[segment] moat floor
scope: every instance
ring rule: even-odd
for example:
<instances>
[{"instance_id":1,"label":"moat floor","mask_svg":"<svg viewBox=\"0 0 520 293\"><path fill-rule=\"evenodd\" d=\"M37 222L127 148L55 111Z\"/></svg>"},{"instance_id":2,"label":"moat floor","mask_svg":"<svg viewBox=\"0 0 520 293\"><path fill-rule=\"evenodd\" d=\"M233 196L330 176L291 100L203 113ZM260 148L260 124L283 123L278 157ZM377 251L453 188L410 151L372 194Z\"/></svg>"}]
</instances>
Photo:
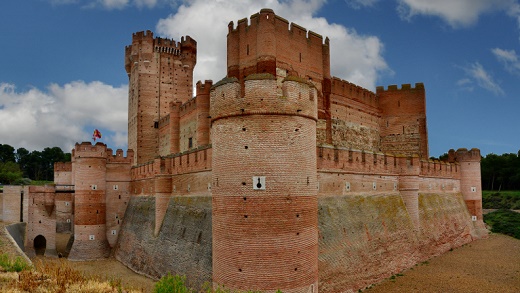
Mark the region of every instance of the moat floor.
<instances>
[{"instance_id":1,"label":"moat floor","mask_svg":"<svg viewBox=\"0 0 520 293\"><path fill-rule=\"evenodd\" d=\"M416 266L402 273L402 276L396 276L372 287L363 291L368 293L397 292L514 292L520 292L520 240L500 234L490 234L488 239L478 240Z\"/></svg>"}]
</instances>

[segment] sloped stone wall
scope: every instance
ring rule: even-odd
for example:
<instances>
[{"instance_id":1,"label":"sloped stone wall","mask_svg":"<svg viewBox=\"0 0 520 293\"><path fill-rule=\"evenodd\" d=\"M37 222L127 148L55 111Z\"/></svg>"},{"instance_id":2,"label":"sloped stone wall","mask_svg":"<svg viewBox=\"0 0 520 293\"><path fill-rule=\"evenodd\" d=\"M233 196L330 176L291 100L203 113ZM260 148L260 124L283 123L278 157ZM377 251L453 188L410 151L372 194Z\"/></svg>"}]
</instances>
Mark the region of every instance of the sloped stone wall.
<instances>
[{"instance_id":1,"label":"sloped stone wall","mask_svg":"<svg viewBox=\"0 0 520 293\"><path fill-rule=\"evenodd\" d=\"M211 205L211 196L184 196L171 198L168 207L160 232L157 237L154 237L155 217L155 198L150 196L137 196L131 198L126 213L115 251L115 257L124 264L139 273L155 278L159 278L168 273L183 275L187 276L188 285L198 288L205 282L211 282L212 252Z\"/></svg>"}]
</instances>

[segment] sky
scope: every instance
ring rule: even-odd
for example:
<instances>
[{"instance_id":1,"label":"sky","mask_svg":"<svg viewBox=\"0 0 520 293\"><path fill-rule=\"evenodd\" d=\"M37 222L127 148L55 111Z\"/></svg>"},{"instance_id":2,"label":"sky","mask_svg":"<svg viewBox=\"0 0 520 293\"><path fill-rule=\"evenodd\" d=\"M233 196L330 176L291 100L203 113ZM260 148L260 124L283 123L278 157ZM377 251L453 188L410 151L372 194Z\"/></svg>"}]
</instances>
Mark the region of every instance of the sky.
<instances>
[{"instance_id":1,"label":"sky","mask_svg":"<svg viewBox=\"0 0 520 293\"><path fill-rule=\"evenodd\" d=\"M132 33L151 29L156 36L178 40L187 34L198 42L198 54L193 81L212 79L215 83L226 76L226 37L228 24L268 8L288 20L329 38L331 49L331 74L374 91L377 86L424 83L426 89L427 117L430 156L438 157L450 149L465 148L479 148L482 154L518 153L520 148L520 4L517 0L254 0L24 0L20 1L0 1L0 144L8 144L16 148L23 147L31 151L58 146L68 153L76 142L90 141L94 129L99 129L103 135L102 141L114 150L127 147L128 77L124 68L124 48L131 43Z\"/></svg>"}]
</instances>

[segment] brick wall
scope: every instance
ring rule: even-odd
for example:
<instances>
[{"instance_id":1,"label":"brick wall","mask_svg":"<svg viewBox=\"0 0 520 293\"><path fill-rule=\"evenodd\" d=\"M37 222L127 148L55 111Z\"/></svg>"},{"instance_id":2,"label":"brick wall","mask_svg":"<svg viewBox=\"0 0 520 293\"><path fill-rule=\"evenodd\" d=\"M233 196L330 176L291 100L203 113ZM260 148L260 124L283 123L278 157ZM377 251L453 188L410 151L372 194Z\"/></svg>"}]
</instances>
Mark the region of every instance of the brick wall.
<instances>
[{"instance_id":1,"label":"brick wall","mask_svg":"<svg viewBox=\"0 0 520 293\"><path fill-rule=\"evenodd\" d=\"M246 78L244 87L245 97L236 96L240 83L217 83L211 93L213 160L212 164L213 228L213 286L221 285L231 289L273 291L280 289L285 292L305 292L317 290L317 214L316 153L315 149L316 141L317 99L315 87L297 79L285 79L279 92L275 76L263 75L254 75ZM260 183L253 180L256 175L265 178L265 186L256 191Z\"/></svg>"},{"instance_id":2,"label":"brick wall","mask_svg":"<svg viewBox=\"0 0 520 293\"><path fill-rule=\"evenodd\" d=\"M35 238L41 235L46 239L46 246L45 255L52 256L56 256L56 220L55 197L55 188L51 185L47 185L45 186L30 186L28 194L29 197L27 235L26 236L26 252L30 255L34 255L34 246Z\"/></svg>"}]
</instances>

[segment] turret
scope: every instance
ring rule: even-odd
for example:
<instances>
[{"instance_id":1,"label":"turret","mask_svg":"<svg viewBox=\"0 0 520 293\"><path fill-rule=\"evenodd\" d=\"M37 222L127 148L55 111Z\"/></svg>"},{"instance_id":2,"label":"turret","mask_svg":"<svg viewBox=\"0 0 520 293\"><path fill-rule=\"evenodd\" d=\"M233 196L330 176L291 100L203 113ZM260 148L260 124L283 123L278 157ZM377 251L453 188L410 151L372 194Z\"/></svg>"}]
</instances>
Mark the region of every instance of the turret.
<instances>
[{"instance_id":1,"label":"turret","mask_svg":"<svg viewBox=\"0 0 520 293\"><path fill-rule=\"evenodd\" d=\"M316 141L317 91L313 85L298 77L286 77L279 87L275 76L267 74L252 74L245 78L244 85L234 78L223 79L211 89L212 140L213 152L212 158L213 236L213 283L215 287L223 287L233 290L258 290L264 292L275 292L279 289L284 292L317 292L318 278L317 175ZM244 98L239 94L244 87Z\"/></svg>"},{"instance_id":2,"label":"turret","mask_svg":"<svg viewBox=\"0 0 520 293\"><path fill-rule=\"evenodd\" d=\"M88 142L84 142L80 144L76 144L72 154L75 173L74 232L74 241L68 259L77 260L99 259L108 257L110 250L106 235L106 183L107 161L107 149L105 144L99 143L92 145Z\"/></svg>"},{"instance_id":3,"label":"turret","mask_svg":"<svg viewBox=\"0 0 520 293\"><path fill-rule=\"evenodd\" d=\"M460 148L455 152L452 148L448 154L449 160L459 162L460 168L461 180L460 178L461 192L469 212L473 219L481 221L483 220L482 209L482 198L481 175L481 168L480 163L481 159L480 150L475 148L468 150L464 148Z\"/></svg>"}]
</instances>

